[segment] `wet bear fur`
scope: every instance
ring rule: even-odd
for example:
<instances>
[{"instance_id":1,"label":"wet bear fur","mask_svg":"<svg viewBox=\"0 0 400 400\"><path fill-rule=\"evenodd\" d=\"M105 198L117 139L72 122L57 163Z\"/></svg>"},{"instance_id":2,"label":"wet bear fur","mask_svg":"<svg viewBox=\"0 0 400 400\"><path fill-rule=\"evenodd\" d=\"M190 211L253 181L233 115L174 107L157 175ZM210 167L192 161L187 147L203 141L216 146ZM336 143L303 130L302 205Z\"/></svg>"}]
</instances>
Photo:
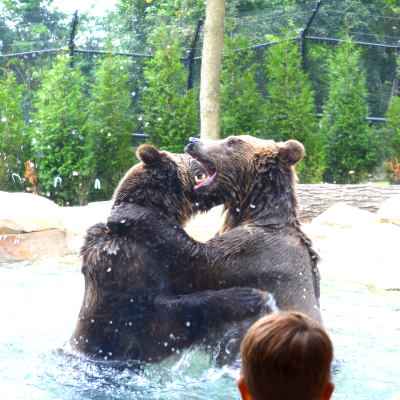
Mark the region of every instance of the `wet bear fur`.
<instances>
[{"instance_id":1,"label":"wet bear fur","mask_svg":"<svg viewBox=\"0 0 400 400\"><path fill-rule=\"evenodd\" d=\"M318 256L311 246L311 241L302 230L297 213L299 205L295 188L296 173L294 167L304 156L304 148L299 142L292 140L282 143L245 136L234 136L218 141L205 141L191 138L190 144L186 147L186 151L206 166L209 176L206 182L196 184L196 192L205 196L217 196L224 205L225 219L219 235L204 243L199 243L180 228L172 229L168 220L144 208L133 208L123 203L112 212L107 224L115 229L123 229L121 220L128 221L131 236L137 235L138 227L142 238L155 241L164 238L160 245L168 262L178 270L185 269L190 283L179 288L187 294L206 289L218 290L240 286L253 287L270 292L276 301L276 309L299 311L322 323L322 319L319 307L320 287L320 277L317 266ZM229 351L230 354L239 353L239 339ZM244 332L239 332L236 337L240 339Z\"/></svg>"},{"instance_id":2,"label":"wet bear fur","mask_svg":"<svg viewBox=\"0 0 400 400\"><path fill-rule=\"evenodd\" d=\"M269 295L249 288L229 288L217 291L205 290L188 294L178 286L189 284L185 264L180 264L180 269L169 265L164 251L157 251L166 238L160 236L153 240L138 240L122 232L110 230L105 224L99 223L88 229L80 252L83 262L82 270L85 280L85 290L83 302L75 329L69 342L72 352L97 360L144 360L148 362L157 362L196 343L200 343L211 329L221 327L227 322L238 321L257 316ZM132 207L144 207L169 222L172 230L181 229L198 211L212 208L217 200L215 196L203 196L194 190L195 176L201 176L205 171L202 165L187 155L177 155L159 151L149 145L140 146L137 153L142 162L130 169L115 191L112 209L116 209L123 204L128 204ZM130 224L123 220L126 229Z\"/></svg>"}]
</instances>

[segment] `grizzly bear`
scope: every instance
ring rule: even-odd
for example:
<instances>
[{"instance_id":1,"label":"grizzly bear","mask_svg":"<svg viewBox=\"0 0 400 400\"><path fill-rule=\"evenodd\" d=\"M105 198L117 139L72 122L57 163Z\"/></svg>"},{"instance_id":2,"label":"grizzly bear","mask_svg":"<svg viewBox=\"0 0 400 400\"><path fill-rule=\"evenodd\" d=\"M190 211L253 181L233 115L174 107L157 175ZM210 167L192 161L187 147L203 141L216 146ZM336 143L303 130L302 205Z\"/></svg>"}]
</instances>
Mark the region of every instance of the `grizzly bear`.
<instances>
[{"instance_id":1,"label":"grizzly bear","mask_svg":"<svg viewBox=\"0 0 400 400\"><path fill-rule=\"evenodd\" d=\"M163 252L157 251L164 238L160 237L153 241L142 241L108 228L105 224L100 223L88 228L80 254L83 260L82 270L85 280L85 290L83 302L75 329L69 342L72 352L97 360L126 360L130 359L157 362L203 340L209 331L222 329L224 324L248 319L259 314L268 298L267 293L245 287L224 289L216 291L206 289L188 294L179 289L177 282L186 280L186 265L180 264L181 271L169 264ZM134 166L123 179L115 192L113 208L127 203L132 207L144 207L177 227L184 226L198 210L210 209L218 197L203 196L194 190L195 176L201 176L205 171L202 165L187 155L175 155L160 151L149 145L143 145L136 151L141 163ZM119 220L120 225L128 226L127 221Z\"/></svg>"},{"instance_id":2,"label":"grizzly bear","mask_svg":"<svg viewBox=\"0 0 400 400\"><path fill-rule=\"evenodd\" d=\"M292 140L282 143L245 136L232 136L220 141L207 141L191 138L185 151L203 164L207 171L207 176L197 180L195 189L198 194L212 197L216 196L223 202L226 216L219 234L205 243L199 243L192 238L180 227L148 209L121 204L109 215L108 226L120 230L129 222L130 236L158 243L157 247L167 263L174 266L173 275L185 269L187 285L179 284L179 289L186 294L207 289L220 290L235 287L255 287L273 294L278 309L299 311L322 323L319 302L320 291L319 284L320 278L317 266L318 256L311 246L311 241L302 230L297 214L298 204L295 188L296 175L294 167L304 156L304 148L299 142ZM240 352L238 345L234 351Z\"/></svg>"}]
</instances>

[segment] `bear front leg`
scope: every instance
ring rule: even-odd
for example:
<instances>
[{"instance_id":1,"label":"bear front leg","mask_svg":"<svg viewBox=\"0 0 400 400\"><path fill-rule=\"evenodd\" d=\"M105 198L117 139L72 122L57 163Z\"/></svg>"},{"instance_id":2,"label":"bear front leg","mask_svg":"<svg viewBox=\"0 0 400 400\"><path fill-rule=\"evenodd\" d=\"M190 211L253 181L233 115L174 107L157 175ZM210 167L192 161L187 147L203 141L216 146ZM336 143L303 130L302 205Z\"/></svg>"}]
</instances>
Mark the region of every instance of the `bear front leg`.
<instances>
[{"instance_id":1,"label":"bear front leg","mask_svg":"<svg viewBox=\"0 0 400 400\"><path fill-rule=\"evenodd\" d=\"M166 295L159 295L155 300L155 307L161 312L172 314L179 317L181 327L176 326L176 328L185 330L188 340L194 340L203 334L210 328L221 325L228 322L237 322L257 316L263 311L266 312L269 295L267 292L255 289L244 287L236 287L217 291L205 291L183 296L173 297Z\"/></svg>"},{"instance_id":2,"label":"bear front leg","mask_svg":"<svg viewBox=\"0 0 400 400\"><path fill-rule=\"evenodd\" d=\"M158 254L163 261L164 265L173 266L178 271L184 271L189 266L194 269L199 263L205 267L210 264L210 252L205 244L198 242L189 236L185 230L177 224L172 222L162 215L147 208L131 203L122 203L113 210L108 218L107 225L110 230L124 235L128 235L132 240L137 241L146 246Z\"/></svg>"}]
</instances>

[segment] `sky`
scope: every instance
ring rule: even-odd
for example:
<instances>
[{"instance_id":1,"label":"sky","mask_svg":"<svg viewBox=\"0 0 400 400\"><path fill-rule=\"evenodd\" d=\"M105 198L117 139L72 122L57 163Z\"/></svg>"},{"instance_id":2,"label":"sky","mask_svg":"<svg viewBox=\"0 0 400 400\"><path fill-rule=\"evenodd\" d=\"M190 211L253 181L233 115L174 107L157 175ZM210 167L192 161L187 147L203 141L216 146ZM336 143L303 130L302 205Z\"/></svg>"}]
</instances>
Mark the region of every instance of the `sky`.
<instances>
[{"instance_id":1,"label":"sky","mask_svg":"<svg viewBox=\"0 0 400 400\"><path fill-rule=\"evenodd\" d=\"M93 5L93 14L98 15L104 14L105 10L108 9L112 10L116 8L114 6L116 1L114 0L54 0L53 7L57 7L63 11L67 13L73 13L77 9L82 12L89 10Z\"/></svg>"}]
</instances>

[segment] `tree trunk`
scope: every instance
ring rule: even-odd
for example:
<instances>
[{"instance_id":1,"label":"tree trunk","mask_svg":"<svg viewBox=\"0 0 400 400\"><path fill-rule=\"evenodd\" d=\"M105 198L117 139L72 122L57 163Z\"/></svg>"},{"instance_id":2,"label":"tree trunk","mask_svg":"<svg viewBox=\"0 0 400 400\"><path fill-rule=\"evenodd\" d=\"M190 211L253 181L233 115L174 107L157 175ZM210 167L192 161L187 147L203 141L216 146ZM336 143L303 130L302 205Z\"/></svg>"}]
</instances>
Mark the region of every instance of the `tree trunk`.
<instances>
[{"instance_id":1,"label":"tree trunk","mask_svg":"<svg viewBox=\"0 0 400 400\"><path fill-rule=\"evenodd\" d=\"M201 138L204 139L218 140L220 136L220 114L221 110L220 93L220 77L221 73L222 51L225 31L224 24L226 4L226 0L207 0L206 5L206 17L204 29L204 35L201 72L200 105L201 131Z\"/></svg>"},{"instance_id":2,"label":"tree trunk","mask_svg":"<svg viewBox=\"0 0 400 400\"><path fill-rule=\"evenodd\" d=\"M300 210L299 215L304 222L309 221L316 217L336 203L343 202L350 206L356 207L363 210L376 213L384 201L396 195L400 195L400 185L349 185L327 184L297 184L296 189L300 204Z\"/></svg>"}]
</instances>

